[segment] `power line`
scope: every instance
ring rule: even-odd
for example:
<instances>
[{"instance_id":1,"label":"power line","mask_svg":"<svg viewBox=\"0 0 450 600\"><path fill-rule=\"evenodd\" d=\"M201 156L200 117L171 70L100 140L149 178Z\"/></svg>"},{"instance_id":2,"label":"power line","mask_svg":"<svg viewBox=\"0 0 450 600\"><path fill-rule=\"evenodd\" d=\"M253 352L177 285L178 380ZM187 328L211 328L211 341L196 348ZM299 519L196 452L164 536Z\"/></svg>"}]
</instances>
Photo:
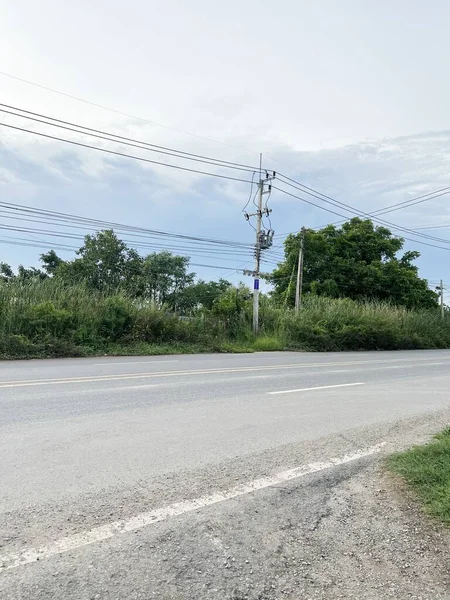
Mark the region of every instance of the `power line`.
<instances>
[{"instance_id":1,"label":"power line","mask_svg":"<svg viewBox=\"0 0 450 600\"><path fill-rule=\"evenodd\" d=\"M251 166L229 161L225 161L211 157L186 152L119 135L102 130L96 129L68 121L63 120L9 105L0 103L0 107L2 106L10 109L0 108L0 112L39 123L108 141L111 141L125 145L145 150L179 158L216 166L249 172L255 172L256 168Z\"/></svg>"},{"instance_id":2,"label":"power line","mask_svg":"<svg viewBox=\"0 0 450 600\"><path fill-rule=\"evenodd\" d=\"M450 228L450 224L448 222L447 224L431 225L427 226L415 227L411 228L414 229L416 231L424 230L439 229L446 229Z\"/></svg>"},{"instance_id":3,"label":"power line","mask_svg":"<svg viewBox=\"0 0 450 600\"><path fill-rule=\"evenodd\" d=\"M336 207L341 208L349 212L354 216L362 216L370 219L384 226L388 226L397 230L415 235L422 238L447 244L450 244L450 240L439 238L425 234L416 232L408 228L400 226L386 220L375 217L375 218L369 213L361 211L354 207L314 190L314 194L310 190L313 189L298 183L298 187L288 182L287 185L314 197L326 203ZM336 212L313 203L301 197L297 196L297 198L316 207L342 217L347 221L349 217ZM290 194L285 190L279 188L275 188L282 192L295 197L295 195ZM417 239L413 241L420 243Z\"/></svg>"},{"instance_id":4,"label":"power line","mask_svg":"<svg viewBox=\"0 0 450 600\"><path fill-rule=\"evenodd\" d=\"M122 239L123 242L129 245L132 244L134 248L138 248L163 251L186 252L192 255L198 255L213 258L222 257L225 261L240 260L251 253L243 249L225 250L220 248L200 247L191 248L187 246L173 245L150 243L146 241ZM81 236L76 234L62 231L46 230L33 228L17 227L6 225L0 225L0 230L24 233L29 235L38 234L43 234L51 237L71 239L80 241L81 245L84 245L83 239L80 239ZM227 257L235 257L233 258L225 258Z\"/></svg>"},{"instance_id":5,"label":"power line","mask_svg":"<svg viewBox=\"0 0 450 600\"><path fill-rule=\"evenodd\" d=\"M75 246L72 246L63 244L59 244L55 245L50 242L43 240L38 241L34 242L22 241L15 241L12 239L4 238L0 238L0 243L22 246L27 247L48 248L69 251L73 251L79 249ZM215 265L199 263L193 263L189 262L189 266L201 267L208 268L213 268L221 270L238 271L240 270L236 267L232 267L220 265ZM184 257L189 258L189 255Z\"/></svg>"},{"instance_id":6,"label":"power line","mask_svg":"<svg viewBox=\"0 0 450 600\"><path fill-rule=\"evenodd\" d=\"M418 204L446 195L450 193L450 186L433 192L404 201L399 203L393 204L378 210L370 214L376 215L381 214L385 214L389 212L392 212Z\"/></svg>"},{"instance_id":7,"label":"power line","mask_svg":"<svg viewBox=\"0 0 450 600\"><path fill-rule=\"evenodd\" d=\"M253 245L237 241L233 241L174 233L123 224L111 221L106 221L65 213L30 207L23 205L5 202L0 201L0 206L11 212L11 214L20 213L30 214L34 217L44 218L44 222L52 222L52 224L61 224L57 221L62 221L68 227L77 227L72 223L78 223L84 226L93 226L97 228L112 229L138 233L150 237L157 237L161 236L183 240L187 240L198 243L205 243L235 247L246 248L253 248Z\"/></svg>"},{"instance_id":8,"label":"power line","mask_svg":"<svg viewBox=\"0 0 450 600\"><path fill-rule=\"evenodd\" d=\"M292 197L300 200L317 208L344 218L347 221L349 217L347 216L319 205L315 203L300 196L291 193L276 186L272 186L273 189L281 192ZM293 232L290 232L286 234L277 234L280 235L288 235ZM295 189L300 189L299 187Z\"/></svg>"},{"instance_id":9,"label":"power line","mask_svg":"<svg viewBox=\"0 0 450 600\"><path fill-rule=\"evenodd\" d=\"M397 207L411 203L416 203L416 201L425 201L448 194L450 193L450 186L436 190L423 195L412 198L408 200L397 203L391 205L377 210L369 214L374 215L383 212L391 212L398 209ZM337 203L344 207L350 208L353 211L358 210L351 206L338 200L320 192L295 180L280 173L278 173L279 177L286 180L284 183L307 193L311 192L311 195L320 199L324 198Z\"/></svg>"},{"instance_id":10,"label":"power line","mask_svg":"<svg viewBox=\"0 0 450 600\"><path fill-rule=\"evenodd\" d=\"M450 187L441 189L409 200L401 203L395 204L380 210L373 213L366 213L357 209L352 206L335 199L285 176L280 173L280 178L290 180L282 182L287 185L334 206L341 207L345 210L352 213L352 215L364 216L383 225L424 238L443 243L450 243L450 240L427 235L427 234L416 233L416 230L400 226L388 221L376 217L377 212L384 214L380 211L391 212L388 208L392 208L392 211L397 210L395 207L406 202L413 203L416 201L422 202L428 200L450 193ZM303 201L328 212L343 217L344 221L348 220L349 216L327 209L303 198L298 198ZM278 234L279 237L289 234ZM294 185L288 182L293 182L297 185ZM289 194L285 190L279 190ZM338 224L342 222L340 221L333 224Z\"/></svg>"},{"instance_id":11,"label":"power line","mask_svg":"<svg viewBox=\"0 0 450 600\"><path fill-rule=\"evenodd\" d=\"M86 104L98 108L152 125L187 135L196 138L237 149L252 154L254 154L247 149L232 145L225 142L202 136L164 125L160 123L122 111L97 103L51 88L11 74L6 72L0 71L0 75L31 85L36 87Z\"/></svg>"},{"instance_id":12,"label":"power line","mask_svg":"<svg viewBox=\"0 0 450 600\"><path fill-rule=\"evenodd\" d=\"M53 140L67 143L81 147L88 148L103 152L109 154L132 159L147 163L154 164L193 173L211 176L218 178L240 182L251 184L251 180L246 180L239 178L227 176L209 172L202 171L176 165L173 165L128 154L106 149L91 145L43 133L19 127L4 123L0 123L1 126L35 135Z\"/></svg>"},{"instance_id":13,"label":"power line","mask_svg":"<svg viewBox=\"0 0 450 600\"><path fill-rule=\"evenodd\" d=\"M312 205L325 211L342 217L346 220L348 220L348 216L343 215L325 207L318 205L300 196L293 194L282 189L277 187L273 186L273 189L275 189L290 196ZM420 240L408 238L409 237L401 236L406 240L428 246L446 250L450 250L450 247L437 246L437 245L424 242ZM409 231L414 234L420 235L412 230L391 224L392 229L398 229L404 231ZM389 224L389 222L381 221L381 224ZM433 237L429 236L422 236L427 238L434 239ZM450 243L450 240L441 240L447 243ZM366 214L364 213L359 213L359 216ZM439 238L435 239L439 242ZM381 220L376 220L379 222Z\"/></svg>"}]
</instances>

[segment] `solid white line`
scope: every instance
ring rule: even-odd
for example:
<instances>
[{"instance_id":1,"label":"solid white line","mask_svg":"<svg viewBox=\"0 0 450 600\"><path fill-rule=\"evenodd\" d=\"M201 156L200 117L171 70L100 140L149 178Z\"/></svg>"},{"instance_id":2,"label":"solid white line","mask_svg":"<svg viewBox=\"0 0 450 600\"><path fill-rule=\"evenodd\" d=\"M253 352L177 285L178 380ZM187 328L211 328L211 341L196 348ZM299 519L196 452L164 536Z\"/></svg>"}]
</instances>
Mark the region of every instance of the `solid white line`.
<instances>
[{"instance_id":1,"label":"solid white line","mask_svg":"<svg viewBox=\"0 0 450 600\"><path fill-rule=\"evenodd\" d=\"M304 388L288 390L276 391L268 392L268 394L274 395L301 392L320 390L327 389L355 386L366 385L361 382L355 382L357 383L352 383L340 384L321 386Z\"/></svg>"},{"instance_id":2,"label":"solid white line","mask_svg":"<svg viewBox=\"0 0 450 600\"><path fill-rule=\"evenodd\" d=\"M152 388L159 387L162 385L160 384L143 384L141 385L136 385L130 386L127 388L123 388L126 389L148 389Z\"/></svg>"},{"instance_id":3,"label":"solid white line","mask_svg":"<svg viewBox=\"0 0 450 600\"><path fill-rule=\"evenodd\" d=\"M261 371L271 371L281 369L297 369L320 368L324 366L321 362L314 364L295 364L273 365L267 365L244 367L235 367L182 371L172 371L144 373L129 373L113 375L84 376L80 377L33 380L11 381L0 383L0 388L32 387L46 385L60 385L72 383L83 383L138 379L159 378L200 375L256 372ZM340 365L347 365L350 363L333 363L333 366Z\"/></svg>"},{"instance_id":4,"label":"solid white line","mask_svg":"<svg viewBox=\"0 0 450 600\"><path fill-rule=\"evenodd\" d=\"M26 387L48 385L59 385L73 383L95 382L158 377L164 378L169 377L213 374L258 371L265 371L281 369L299 369L320 368L325 370L330 367L343 366L352 366L382 364L390 362L383 358L382 360L356 361L343 361L331 362L286 364L239 367L235 367L182 371L176 371L144 373L128 373L113 375L83 376L79 377L30 380L25 380L5 381L0 383L0 388L5 388ZM397 359L397 362L416 362L419 361L420 365L427 365L426 360L417 359L414 361L411 359Z\"/></svg>"},{"instance_id":5,"label":"solid white line","mask_svg":"<svg viewBox=\"0 0 450 600\"><path fill-rule=\"evenodd\" d=\"M125 365L138 364L153 365L171 363L176 363L180 360L157 360L155 361L135 361L119 362L111 361L99 363L94 363L93 366L108 366Z\"/></svg>"},{"instance_id":6,"label":"solid white line","mask_svg":"<svg viewBox=\"0 0 450 600\"><path fill-rule=\"evenodd\" d=\"M161 521L225 501L249 494L275 485L344 464L378 453L385 444L384 442L374 446L359 450L351 454L329 459L328 461L313 463L281 472L270 477L261 478L245 484L241 484L224 491L218 492L195 499L174 503L167 506L139 514L126 520L115 521L68 537L62 538L44 546L28 549L18 553L0 555L0 572L15 568L95 543L112 538L117 535L139 530Z\"/></svg>"}]
</instances>

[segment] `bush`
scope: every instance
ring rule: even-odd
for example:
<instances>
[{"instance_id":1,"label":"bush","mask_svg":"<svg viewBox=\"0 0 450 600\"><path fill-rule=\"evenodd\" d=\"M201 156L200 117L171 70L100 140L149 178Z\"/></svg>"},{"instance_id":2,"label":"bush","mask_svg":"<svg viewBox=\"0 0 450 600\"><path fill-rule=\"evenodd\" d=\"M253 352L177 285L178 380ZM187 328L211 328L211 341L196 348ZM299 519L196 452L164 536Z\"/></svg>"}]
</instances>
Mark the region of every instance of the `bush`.
<instances>
[{"instance_id":1,"label":"bush","mask_svg":"<svg viewBox=\"0 0 450 600\"><path fill-rule=\"evenodd\" d=\"M113 296L105 299L100 316L98 331L101 338L107 341L117 341L125 338L131 333L135 317L135 312L129 299L117 296Z\"/></svg>"},{"instance_id":2,"label":"bush","mask_svg":"<svg viewBox=\"0 0 450 600\"><path fill-rule=\"evenodd\" d=\"M38 339L42 339L49 336L56 339L60 338L64 339L71 338L74 329L75 323L74 315L67 310L55 307L53 303L49 301L45 301L29 307L23 314L22 321L22 331L31 340Z\"/></svg>"},{"instance_id":3,"label":"bush","mask_svg":"<svg viewBox=\"0 0 450 600\"><path fill-rule=\"evenodd\" d=\"M255 339L252 330L251 305L246 288L227 290L213 306L213 310L191 317L181 317L144 302L134 300L120 293L107 295L91 291L82 285L64 286L57 280L50 279L43 281L0 283L0 358L26 358L46 356L79 356L96 353L151 354L172 352L203 351L233 352L238 351L273 351L287 348L318 351L359 350L382 350L450 347L450 315L443 322L438 310L413 311L381 303L361 303L345 299L306 296L298 316L292 310L276 306L266 297L262 297L260 312L261 335Z\"/></svg>"}]
</instances>

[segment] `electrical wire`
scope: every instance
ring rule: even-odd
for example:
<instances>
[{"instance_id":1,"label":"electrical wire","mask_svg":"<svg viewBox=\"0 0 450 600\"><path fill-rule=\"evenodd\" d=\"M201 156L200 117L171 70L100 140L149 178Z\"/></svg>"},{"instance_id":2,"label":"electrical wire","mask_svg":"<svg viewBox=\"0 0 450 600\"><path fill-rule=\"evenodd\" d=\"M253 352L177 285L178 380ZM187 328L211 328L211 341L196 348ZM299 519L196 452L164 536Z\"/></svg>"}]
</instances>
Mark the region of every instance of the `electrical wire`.
<instances>
[{"instance_id":1,"label":"electrical wire","mask_svg":"<svg viewBox=\"0 0 450 600\"><path fill-rule=\"evenodd\" d=\"M416 231L426 230L443 229L448 229L450 228L450 224L448 222L447 224L431 225L427 226L415 227L410 228Z\"/></svg>"},{"instance_id":2,"label":"electrical wire","mask_svg":"<svg viewBox=\"0 0 450 600\"><path fill-rule=\"evenodd\" d=\"M19 127L4 123L0 123L1 126L11 129L28 133L57 141L68 143L77 146L97 150L108 154L132 159L147 163L154 164L187 172L195 173L238 182L251 183L251 181L219 174L197 170L177 165L173 165L137 156L115 151L67 139Z\"/></svg>"},{"instance_id":3,"label":"electrical wire","mask_svg":"<svg viewBox=\"0 0 450 600\"><path fill-rule=\"evenodd\" d=\"M142 122L187 135L195 138L204 140L243 151L252 154L254 153L247 149L236 146L217 140L188 132L175 128L141 117L97 103L51 88L11 74L0 70L0 75L53 93L84 103L88 105Z\"/></svg>"},{"instance_id":4,"label":"electrical wire","mask_svg":"<svg viewBox=\"0 0 450 600\"><path fill-rule=\"evenodd\" d=\"M427 239L443 243L450 243L450 240L439 238L425 234L418 233L412 229L400 226L380 218L374 217L374 213L367 213L360 211L354 207L313 189L281 174L278 175L283 179L287 179L290 181L280 181L287 185L331 205L345 210L352 213L352 216L363 216L383 225ZM409 202L422 199L426 196L430 200L450 192L450 188L443 193L437 194L448 188L443 188L434 192L411 199ZM326 209L330 213L343 217L344 221L348 220L349 216ZM325 208L303 198L299 198L318 208L325 210ZM293 181L296 185L289 183ZM278 234L282 236L287 234ZM333 224L339 224L339 222ZM322 227L316 228L321 229Z\"/></svg>"},{"instance_id":5,"label":"electrical wire","mask_svg":"<svg viewBox=\"0 0 450 600\"><path fill-rule=\"evenodd\" d=\"M384 214L395 211L412 206L446 195L450 193L450 186L424 195L413 198L406 201L390 205L376 211L371 214L375 215Z\"/></svg>"},{"instance_id":6,"label":"electrical wire","mask_svg":"<svg viewBox=\"0 0 450 600\"><path fill-rule=\"evenodd\" d=\"M335 200L325 195L321 197L313 194L309 194L319 199L338 208L342 205L344 209L350 212L354 212L353 216L362 216L370 219L383 226L388 226L393 229L415 235L422 238L443 243L450 244L450 240L426 235L390 222L383 219L375 218L371 219L371 215L355 208ZM304 198L277 187L272 186L277 190L288 195L328 212L344 218L347 221L350 217L314 203ZM433 244L426 243L419 240L409 238L402 236L406 240L429 246L433 246ZM435 247L443 249L443 247L434 245ZM291 184L290 183L291 187L296 187Z\"/></svg>"},{"instance_id":7,"label":"electrical wire","mask_svg":"<svg viewBox=\"0 0 450 600\"><path fill-rule=\"evenodd\" d=\"M113 229L120 231L135 232L150 237L165 237L183 240L188 240L197 243L205 243L235 247L246 248L253 248L252 244L234 241L211 238L174 233L134 226L126 225L111 221L107 221L79 216L71 214L30 207L23 205L0 201L0 208L6 209L11 214L29 214L34 218L44 219L44 222L52 222L52 224L60 224L62 221L66 227L77 227L74 223L80 224L84 227L88 226L92 226L96 228Z\"/></svg>"},{"instance_id":8,"label":"electrical wire","mask_svg":"<svg viewBox=\"0 0 450 600\"><path fill-rule=\"evenodd\" d=\"M4 107L10 108L17 112L0 108L0 112L54 127L84 135L88 135L95 138L118 143L125 145L174 157L231 169L249 172L254 172L256 168L250 166L205 156L181 151L166 147L153 144L139 140L92 128L55 118L16 107L0 103L0 107ZM16 111L20 111L27 114L21 114Z\"/></svg>"},{"instance_id":9,"label":"electrical wire","mask_svg":"<svg viewBox=\"0 0 450 600\"><path fill-rule=\"evenodd\" d=\"M425 201L448 194L450 193L450 186L436 190L423 195L419 196L379 209L373 213L369 213L372 215L383 212L393 212L389 209L397 210L397 207L411 203L416 203L416 201ZM307 193L311 192L311 195L317 198L321 199L325 198L351 210L356 211L355 207L339 201L299 182L281 173L277 173L278 177L283 178L288 186L289 182L296 185L291 185Z\"/></svg>"},{"instance_id":10,"label":"electrical wire","mask_svg":"<svg viewBox=\"0 0 450 600\"><path fill-rule=\"evenodd\" d=\"M72 246L64 244L53 244L44 240L34 242L22 241L13 241L12 239L4 238L0 238L0 243L8 244L27 247L49 248L67 251L74 251L79 249L75 246ZM193 263L189 262L189 266L201 267L208 268L213 268L223 270L235 271L238 270L237 267L233 267L220 265L215 265L199 263ZM184 258L189 258L189 256L184 256Z\"/></svg>"},{"instance_id":11,"label":"electrical wire","mask_svg":"<svg viewBox=\"0 0 450 600\"><path fill-rule=\"evenodd\" d=\"M254 181L255 172L253 172L252 177L251 186L248 200L247 201L242 210L242 211L245 215L245 210L251 201L253 191Z\"/></svg>"}]
</instances>

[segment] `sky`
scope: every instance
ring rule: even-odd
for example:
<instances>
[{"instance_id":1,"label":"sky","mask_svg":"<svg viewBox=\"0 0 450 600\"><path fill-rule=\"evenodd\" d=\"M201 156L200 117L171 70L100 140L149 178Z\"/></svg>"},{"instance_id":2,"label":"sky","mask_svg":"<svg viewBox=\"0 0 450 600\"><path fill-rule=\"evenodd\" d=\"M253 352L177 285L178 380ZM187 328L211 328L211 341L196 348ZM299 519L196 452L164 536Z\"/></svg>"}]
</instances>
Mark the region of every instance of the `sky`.
<instances>
[{"instance_id":1,"label":"sky","mask_svg":"<svg viewBox=\"0 0 450 600\"><path fill-rule=\"evenodd\" d=\"M257 166L262 152L264 168L275 170L365 213L450 185L450 126L448 115L450 84L446 75L450 43L448 36L450 5L447 1L388 0L283 0L275 6L265 0L230 1L219 5L205 0L155 2L139 0L63 3L52 0L0 0L0 102L46 115L179 150ZM2 201L172 232L253 243L254 233L241 212L251 193L251 184L200 175L111 155L0 126L0 197ZM270 270L281 254L283 234L340 220L324 208L341 211L307 195L319 208L274 189L269 202L277 247L266 253L264 269ZM0 113L0 122L154 160L251 180L251 173L198 164L82 136ZM384 216L391 225L411 228L450 224L449 194ZM38 233L0 232L0 259L15 266L35 264L44 248L6 244L4 240L43 244L53 240L74 245L74 241ZM420 273L431 280L447 279L449 243L421 238L411 232L404 248L420 250ZM236 282L244 277L235 269L252 268L251 249L239 254L193 255L192 262L225 268L192 267L203 278L227 277ZM420 231L450 241L445 227ZM25 83L22 79L62 92L67 96ZM13 223L0 214L0 225ZM275 186L299 193L277 181ZM73 252L59 252L68 259Z\"/></svg>"}]
</instances>

